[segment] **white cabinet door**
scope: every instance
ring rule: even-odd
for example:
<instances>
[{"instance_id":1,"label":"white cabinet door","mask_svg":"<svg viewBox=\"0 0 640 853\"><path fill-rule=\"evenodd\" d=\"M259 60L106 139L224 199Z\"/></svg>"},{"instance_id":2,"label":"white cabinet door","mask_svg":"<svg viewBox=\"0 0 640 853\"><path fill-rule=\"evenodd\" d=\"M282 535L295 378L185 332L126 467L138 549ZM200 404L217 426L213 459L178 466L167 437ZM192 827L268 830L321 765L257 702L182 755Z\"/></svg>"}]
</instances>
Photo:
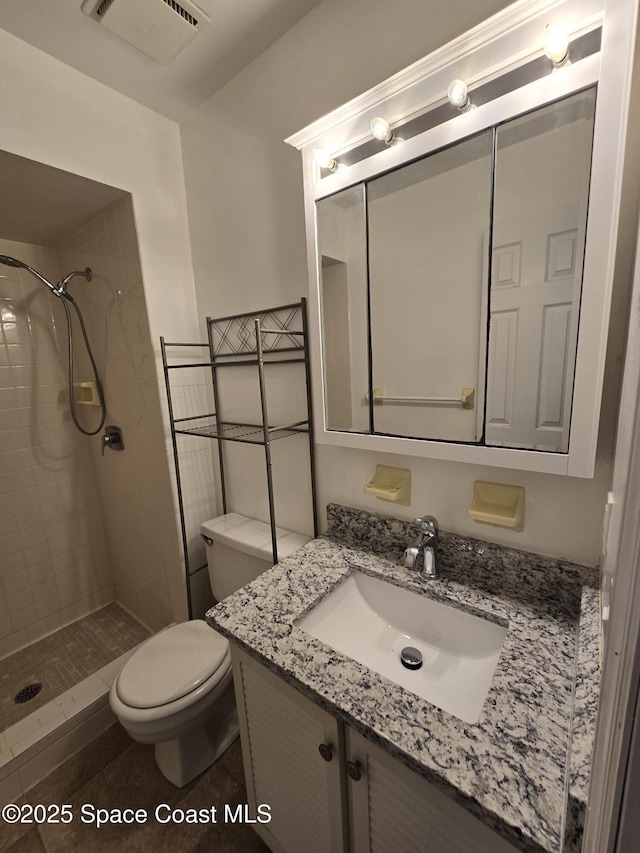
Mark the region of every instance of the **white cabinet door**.
<instances>
[{"instance_id":1,"label":"white cabinet door","mask_svg":"<svg viewBox=\"0 0 640 853\"><path fill-rule=\"evenodd\" d=\"M257 814L257 807L262 804L270 806L271 822L257 824L253 827L274 853L343 853L346 849L346 824L344 816L344 772L342 726L332 717L269 670L232 646L232 656L248 799L252 813Z\"/></svg>"},{"instance_id":2,"label":"white cabinet door","mask_svg":"<svg viewBox=\"0 0 640 853\"><path fill-rule=\"evenodd\" d=\"M350 821L350 853L387 853L392 850L407 853L507 853L518 853L514 847L428 782L356 732L346 728L346 755L350 771L347 786Z\"/></svg>"}]
</instances>

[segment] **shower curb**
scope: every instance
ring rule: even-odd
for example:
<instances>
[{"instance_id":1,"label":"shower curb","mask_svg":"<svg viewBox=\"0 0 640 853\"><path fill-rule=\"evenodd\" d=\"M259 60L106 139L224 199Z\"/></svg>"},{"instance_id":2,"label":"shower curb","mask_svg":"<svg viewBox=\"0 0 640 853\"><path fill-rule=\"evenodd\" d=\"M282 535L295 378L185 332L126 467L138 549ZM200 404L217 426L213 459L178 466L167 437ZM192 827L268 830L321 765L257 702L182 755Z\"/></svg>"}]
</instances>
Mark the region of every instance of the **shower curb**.
<instances>
[{"instance_id":1,"label":"shower curb","mask_svg":"<svg viewBox=\"0 0 640 853\"><path fill-rule=\"evenodd\" d=\"M8 729L0 735L0 805L14 802L66 760L89 743L115 722L116 718L109 706L109 692L115 675L135 650L136 646Z\"/></svg>"}]
</instances>

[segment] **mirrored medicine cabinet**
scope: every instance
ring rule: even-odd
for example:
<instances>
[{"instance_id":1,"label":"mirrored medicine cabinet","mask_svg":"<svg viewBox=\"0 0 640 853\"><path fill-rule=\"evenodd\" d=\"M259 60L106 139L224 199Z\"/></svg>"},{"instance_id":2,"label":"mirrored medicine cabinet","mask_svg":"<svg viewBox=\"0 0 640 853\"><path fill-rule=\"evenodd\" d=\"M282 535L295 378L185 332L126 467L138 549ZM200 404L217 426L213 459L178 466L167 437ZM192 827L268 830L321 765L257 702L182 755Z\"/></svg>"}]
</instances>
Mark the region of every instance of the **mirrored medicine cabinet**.
<instances>
[{"instance_id":1,"label":"mirrored medicine cabinet","mask_svg":"<svg viewBox=\"0 0 640 853\"><path fill-rule=\"evenodd\" d=\"M620 73L620 57L611 56L605 13L596 24L603 29L599 49L558 69L538 63L539 71L462 115L454 110L422 132L403 140L403 123L394 125L396 140L373 151L353 129L393 102L386 87L383 107L370 92L288 141L302 149L306 171L305 194L314 338L316 436L329 444L577 476L593 476L608 320L622 165L618 144L624 132L627 105L619 94L612 100L614 68ZM314 151L332 135L343 144L345 167L336 153L333 173L318 168ZM445 72L432 57L416 98L442 90ZM531 39L531 27L513 28L502 50L508 54L517 39ZM561 1L555 5L580 15L585 4ZM364 153L360 160L352 154L359 144ZM406 112L406 87L399 86Z\"/></svg>"},{"instance_id":2,"label":"mirrored medicine cabinet","mask_svg":"<svg viewBox=\"0 0 640 853\"><path fill-rule=\"evenodd\" d=\"M358 433L460 442L567 453L587 215L596 89L591 88L429 154L419 160L317 201L316 208L326 429Z\"/></svg>"}]
</instances>

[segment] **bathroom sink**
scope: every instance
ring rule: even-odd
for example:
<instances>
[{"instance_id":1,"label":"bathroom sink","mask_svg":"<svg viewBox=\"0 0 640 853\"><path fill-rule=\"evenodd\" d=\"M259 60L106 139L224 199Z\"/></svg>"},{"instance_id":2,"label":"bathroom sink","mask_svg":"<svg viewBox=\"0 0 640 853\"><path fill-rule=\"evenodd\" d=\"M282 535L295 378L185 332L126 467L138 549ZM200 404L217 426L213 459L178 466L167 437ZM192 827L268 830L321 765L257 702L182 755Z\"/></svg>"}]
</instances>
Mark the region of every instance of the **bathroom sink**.
<instances>
[{"instance_id":1,"label":"bathroom sink","mask_svg":"<svg viewBox=\"0 0 640 853\"><path fill-rule=\"evenodd\" d=\"M507 628L437 601L359 572L354 572L296 624L302 630L467 723L474 723L479 719L507 632ZM405 655L405 664L401 660L401 653L408 647L414 650Z\"/></svg>"}]
</instances>

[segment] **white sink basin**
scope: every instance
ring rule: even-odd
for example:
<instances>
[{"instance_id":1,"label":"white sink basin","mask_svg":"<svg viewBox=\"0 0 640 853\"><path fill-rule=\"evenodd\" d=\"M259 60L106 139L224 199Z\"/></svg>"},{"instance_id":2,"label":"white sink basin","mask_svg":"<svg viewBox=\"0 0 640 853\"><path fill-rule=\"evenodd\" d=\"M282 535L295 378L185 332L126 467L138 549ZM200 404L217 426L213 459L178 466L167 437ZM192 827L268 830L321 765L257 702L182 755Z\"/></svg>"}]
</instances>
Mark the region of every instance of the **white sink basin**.
<instances>
[{"instance_id":1,"label":"white sink basin","mask_svg":"<svg viewBox=\"0 0 640 853\"><path fill-rule=\"evenodd\" d=\"M355 571L312 610L297 622L298 627L323 642L464 721L470 723L478 722L508 629L494 623L364 574ZM416 649L423 655L420 669L407 669L400 661L401 650L408 646Z\"/></svg>"}]
</instances>

